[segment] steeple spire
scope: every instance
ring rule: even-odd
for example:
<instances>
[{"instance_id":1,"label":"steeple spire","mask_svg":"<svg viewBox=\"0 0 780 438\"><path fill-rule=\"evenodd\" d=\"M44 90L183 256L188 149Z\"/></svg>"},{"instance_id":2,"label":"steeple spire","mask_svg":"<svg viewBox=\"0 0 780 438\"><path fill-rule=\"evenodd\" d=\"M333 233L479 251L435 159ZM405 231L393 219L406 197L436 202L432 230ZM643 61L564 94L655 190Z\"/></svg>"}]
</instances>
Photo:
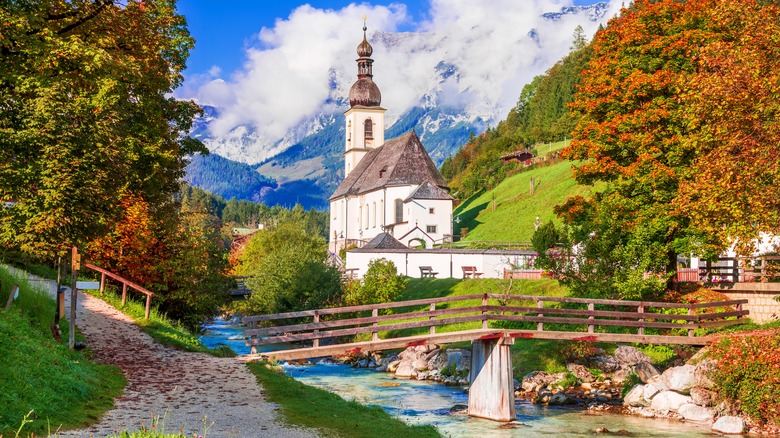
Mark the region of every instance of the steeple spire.
<instances>
[{"instance_id":1,"label":"steeple spire","mask_svg":"<svg viewBox=\"0 0 780 438\"><path fill-rule=\"evenodd\" d=\"M363 27L364 37L362 42L357 46L357 53L359 57L357 61L358 65L358 78L368 77L372 77L372 67L373 59L370 58L373 52L372 46L368 43L366 33L367 29L366 22L366 16L362 16L364 22Z\"/></svg>"},{"instance_id":2,"label":"steeple spire","mask_svg":"<svg viewBox=\"0 0 780 438\"><path fill-rule=\"evenodd\" d=\"M373 52L373 48L367 40L367 32L366 17L363 15L363 40L357 47L357 51L358 59L356 60L358 68L358 80L354 83L349 95L350 105L355 106L378 107L381 102L381 95L377 86L372 79L373 75L372 68L373 60L371 56Z\"/></svg>"}]
</instances>

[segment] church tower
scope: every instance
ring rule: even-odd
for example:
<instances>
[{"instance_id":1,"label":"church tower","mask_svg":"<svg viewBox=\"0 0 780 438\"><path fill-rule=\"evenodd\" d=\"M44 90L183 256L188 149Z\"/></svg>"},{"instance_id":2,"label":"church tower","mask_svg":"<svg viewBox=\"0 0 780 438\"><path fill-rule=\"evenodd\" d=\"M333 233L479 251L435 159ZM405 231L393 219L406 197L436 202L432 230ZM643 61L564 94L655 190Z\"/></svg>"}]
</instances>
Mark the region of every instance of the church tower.
<instances>
[{"instance_id":1,"label":"church tower","mask_svg":"<svg viewBox=\"0 0 780 438\"><path fill-rule=\"evenodd\" d=\"M365 16L363 30L364 34L363 40L357 47L358 78L351 88L349 94L350 108L345 113L346 132L345 147L345 179L368 151L384 144L384 114L386 110L380 107L381 95L379 88L373 80L372 67L373 60L371 57L373 49L366 39L366 33Z\"/></svg>"}]
</instances>

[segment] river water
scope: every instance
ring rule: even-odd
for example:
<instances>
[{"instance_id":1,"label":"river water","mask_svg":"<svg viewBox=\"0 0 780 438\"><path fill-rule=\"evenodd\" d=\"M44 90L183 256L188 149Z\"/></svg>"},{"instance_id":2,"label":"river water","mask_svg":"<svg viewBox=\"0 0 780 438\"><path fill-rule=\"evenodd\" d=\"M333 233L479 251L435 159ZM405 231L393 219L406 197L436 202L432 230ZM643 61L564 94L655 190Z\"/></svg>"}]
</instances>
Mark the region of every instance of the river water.
<instances>
[{"instance_id":1,"label":"river water","mask_svg":"<svg viewBox=\"0 0 780 438\"><path fill-rule=\"evenodd\" d=\"M438 428L443 435L455 438L480 436L501 438L520 437L583 437L604 436L593 433L596 428L605 428L612 432L627 430L632 437L669 437L692 438L717 436L708 427L696 424L585 411L568 407L546 407L522 401L517 404L517 420L523 424L509 429L497 422L450 414L450 407L467 404L467 395L462 387L456 387L423 381L397 379L391 374L326 363L319 363L311 366L283 366L287 374L308 385L319 387L338 394L348 400L355 400L363 404L380 406L393 416L411 424L431 424ZM249 354L249 347L245 346L242 334L244 329L235 321L217 320L205 326L201 341L207 346L227 345L239 354Z\"/></svg>"}]
</instances>

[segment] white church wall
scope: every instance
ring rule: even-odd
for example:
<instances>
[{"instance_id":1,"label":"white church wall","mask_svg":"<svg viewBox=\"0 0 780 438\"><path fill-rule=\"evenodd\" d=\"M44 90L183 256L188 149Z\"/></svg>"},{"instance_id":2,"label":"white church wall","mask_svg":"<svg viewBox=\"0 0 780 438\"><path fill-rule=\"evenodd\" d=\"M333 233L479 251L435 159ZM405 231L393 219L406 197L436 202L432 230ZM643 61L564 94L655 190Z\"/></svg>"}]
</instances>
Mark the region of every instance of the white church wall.
<instances>
[{"instance_id":1,"label":"white church wall","mask_svg":"<svg viewBox=\"0 0 780 438\"><path fill-rule=\"evenodd\" d=\"M382 258L393 261L399 274L415 278L420 278L419 266L430 266L434 272L438 273L436 278L463 278L462 266L473 266L483 274L481 278L503 278L504 269L511 269L513 263L533 257L531 253L512 251L457 251L437 250L413 250L403 251L393 250L384 252L380 250L372 251L348 251L346 265L347 269L357 269L356 274L360 279L364 275L371 260Z\"/></svg>"}]
</instances>

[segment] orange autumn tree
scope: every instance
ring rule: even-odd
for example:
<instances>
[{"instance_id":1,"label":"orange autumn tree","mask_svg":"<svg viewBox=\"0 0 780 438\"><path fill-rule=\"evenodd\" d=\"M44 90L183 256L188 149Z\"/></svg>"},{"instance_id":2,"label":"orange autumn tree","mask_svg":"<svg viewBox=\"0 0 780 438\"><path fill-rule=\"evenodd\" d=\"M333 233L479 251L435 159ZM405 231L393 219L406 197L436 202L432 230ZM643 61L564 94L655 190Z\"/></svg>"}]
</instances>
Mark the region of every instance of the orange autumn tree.
<instances>
[{"instance_id":1,"label":"orange autumn tree","mask_svg":"<svg viewBox=\"0 0 780 438\"><path fill-rule=\"evenodd\" d=\"M213 315L226 300L229 286L228 270L229 234L223 229L221 221L211 213L189 204L178 206L172 202L161 208L154 208L137 194L126 194L121 201L123 214L110 233L92 241L87 247L87 259L122 276L142 285L156 293L155 302L164 313L194 328L204 319Z\"/></svg>"},{"instance_id":2,"label":"orange autumn tree","mask_svg":"<svg viewBox=\"0 0 780 438\"><path fill-rule=\"evenodd\" d=\"M766 100L737 109L746 102L745 90L755 90L769 96L776 92L777 69L767 70L777 59L778 7L749 0L726 1L718 0L637 0L594 37L592 56L570 108L579 121L565 155L572 160L583 160L573 170L578 183L606 182L606 189L590 199L571 199L557 211L569 228L568 239L579 245L569 256L546 262L577 293L637 299L661 293L664 288L673 287L678 254L712 255L724 249L734 238L750 239L760 230L770 231L777 210L757 188L776 191L777 157L774 148L778 144L774 121L766 121L766 114L773 115L777 104ZM755 160L750 170L734 163L748 158ZM727 188L715 187L723 177L734 182ZM735 90L734 83L743 83L747 89ZM714 217L730 209L724 220ZM769 86L760 83L773 75ZM718 107L724 103L733 110ZM754 135L759 124L761 135Z\"/></svg>"},{"instance_id":3,"label":"orange autumn tree","mask_svg":"<svg viewBox=\"0 0 780 438\"><path fill-rule=\"evenodd\" d=\"M677 207L691 218L692 225L715 237L720 242L735 242L739 253L750 254L755 250L754 241L763 233L780 234L780 8L776 3L764 5L754 1L723 2L711 14L710 27L731 35L706 46L696 61L697 74L695 80L689 82L682 98L687 104L685 115L689 125L688 148L697 151L697 159L681 184Z\"/></svg>"}]
</instances>

